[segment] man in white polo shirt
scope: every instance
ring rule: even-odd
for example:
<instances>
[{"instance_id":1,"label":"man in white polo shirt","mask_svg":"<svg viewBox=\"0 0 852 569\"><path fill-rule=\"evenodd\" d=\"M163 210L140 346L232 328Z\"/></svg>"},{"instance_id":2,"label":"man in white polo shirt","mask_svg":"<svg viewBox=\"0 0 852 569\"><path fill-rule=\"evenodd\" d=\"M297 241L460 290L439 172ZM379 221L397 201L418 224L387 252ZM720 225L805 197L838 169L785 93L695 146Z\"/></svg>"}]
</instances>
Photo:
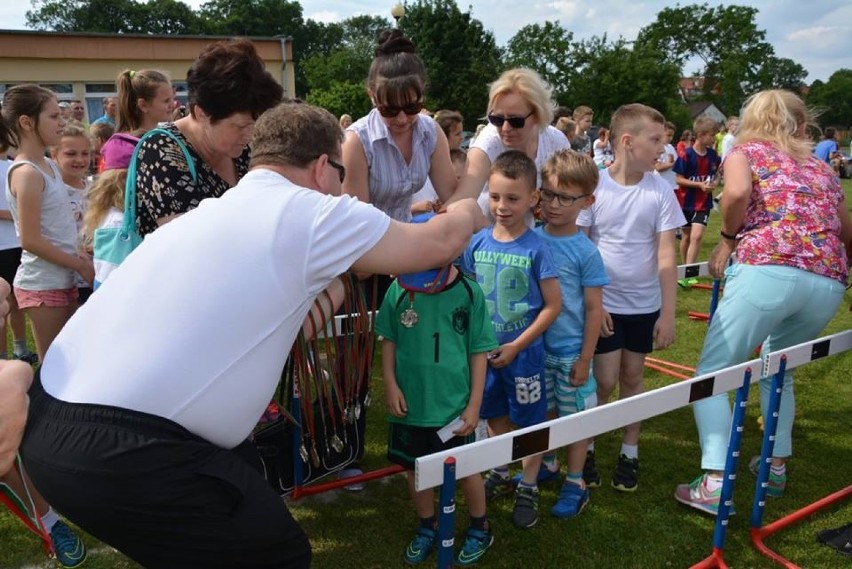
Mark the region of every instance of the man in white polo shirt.
<instances>
[{"instance_id":1,"label":"man in white polo shirt","mask_svg":"<svg viewBox=\"0 0 852 569\"><path fill-rule=\"evenodd\" d=\"M328 287L341 290L337 276L350 269L370 273L410 273L449 263L459 254L473 232L486 224L474 200L467 200L425 224L400 224L371 206L339 193L345 172L340 162L342 132L334 115L311 105L284 103L258 118L252 143L251 171L221 198L209 200L148 236L67 324L51 346L31 392L30 419L22 447L26 467L44 496L74 523L149 568L298 568L310 566L309 540L261 474L259 457L247 438L274 393L290 348L317 294Z\"/></svg>"}]
</instances>

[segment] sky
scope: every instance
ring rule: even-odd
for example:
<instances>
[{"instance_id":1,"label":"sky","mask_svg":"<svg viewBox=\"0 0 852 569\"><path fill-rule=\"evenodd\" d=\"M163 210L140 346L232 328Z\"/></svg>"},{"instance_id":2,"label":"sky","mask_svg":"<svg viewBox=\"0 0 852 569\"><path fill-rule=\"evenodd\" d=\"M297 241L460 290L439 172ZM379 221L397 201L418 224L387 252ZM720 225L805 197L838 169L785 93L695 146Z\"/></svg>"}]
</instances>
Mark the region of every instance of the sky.
<instances>
[{"instance_id":1,"label":"sky","mask_svg":"<svg viewBox=\"0 0 852 569\"><path fill-rule=\"evenodd\" d=\"M741 0L733 4L753 6L759 10L756 20L758 28L766 31L766 40L775 48L776 56L790 58L802 65L808 72L807 83L818 79L826 81L835 70L852 67L852 2L844 0ZM674 3L666 0L457 0L460 9L465 10L470 6L472 15L494 34L498 45L504 46L517 30L528 24L558 20L562 26L574 33L575 40L606 33L611 39L622 35L626 40L633 40L641 28L653 22L658 12ZM398 0L301 0L304 18L325 22L337 21L363 14L383 16L391 20L390 8ZM3 1L0 7L0 29L26 29L25 13L30 8L29 1ZM182 0L197 9L204 0ZM687 76L697 69L697 65L688 65L684 72ZM701 4L703 0L683 0L682 5ZM711 5L732 4L728 2L710 1Z\"/></svg>"}]
</instances>

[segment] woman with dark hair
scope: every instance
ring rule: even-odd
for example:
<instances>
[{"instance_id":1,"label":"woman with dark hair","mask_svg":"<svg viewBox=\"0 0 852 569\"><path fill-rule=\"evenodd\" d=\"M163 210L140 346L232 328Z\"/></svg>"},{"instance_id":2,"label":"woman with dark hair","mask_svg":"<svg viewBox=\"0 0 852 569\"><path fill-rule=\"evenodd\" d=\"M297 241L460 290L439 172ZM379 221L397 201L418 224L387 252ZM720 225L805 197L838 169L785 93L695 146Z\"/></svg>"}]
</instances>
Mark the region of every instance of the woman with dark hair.
<instances>
[{"instance_id":1,"label":"woman with dark hair","mask_svg":"<svg viewBox=\"0 0 852 569\"><path fill-rule=\"evenodd\" d=\"M282 100L283 88L266 69L253 44L247 38L215 42L207 46L195 60L187 73L188 115L165 126L183 142L194 163L197 176L194 181L184 153L174 139L165 135L156 135L146 139L139 150L137 172L137 226L142 237L153 232L157 227L194 208L205 198L220 196L236 184L248 170L250 151L248 145L256 119L265 111Z\"/></svg>"}]
</instances>

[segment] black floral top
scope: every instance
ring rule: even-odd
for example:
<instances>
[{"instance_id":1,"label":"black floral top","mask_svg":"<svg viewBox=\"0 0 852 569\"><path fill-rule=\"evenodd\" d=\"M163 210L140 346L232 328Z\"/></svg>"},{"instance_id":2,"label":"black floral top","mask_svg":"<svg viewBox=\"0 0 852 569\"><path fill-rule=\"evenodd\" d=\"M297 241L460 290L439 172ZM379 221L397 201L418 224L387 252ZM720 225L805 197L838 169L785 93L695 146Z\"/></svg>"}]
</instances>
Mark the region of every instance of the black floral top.
<instances>
[{"instance_id":1,"label":"black floral top","mask_svg":"<svg viewBox=\"0 0 852 569\"><path fill-rule=\"evenodd\" d=\"M157 134L146 139L139 150L137 166L137 229L142 237L152 232L158 227L156 220L167 216L185 213L197 207L202 200L209 197L220 197L232 186L218 175L199 155L185 137L174 124L170 123L162 127L175 133L186 146L195 164L197 179L194 184L183 152L173 140L165 135ZM237 181L247 174L251 151L247 145L239 158L234 160Z\"/></svg>"}]
</instances>

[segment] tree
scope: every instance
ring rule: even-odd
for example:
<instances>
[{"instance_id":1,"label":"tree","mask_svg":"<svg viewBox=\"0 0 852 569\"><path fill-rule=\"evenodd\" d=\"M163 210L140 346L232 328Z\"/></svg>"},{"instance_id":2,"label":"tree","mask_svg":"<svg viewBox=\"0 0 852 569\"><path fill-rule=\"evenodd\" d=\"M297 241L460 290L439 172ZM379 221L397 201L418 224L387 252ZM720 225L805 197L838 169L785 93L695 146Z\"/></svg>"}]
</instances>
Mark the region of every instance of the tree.
<instances>
[{"instance_id":1,"label":"tree","mask_svg":"<svg viewBox=\"0 0 852 569\"><path fill-rule=\"evenodd\" d=\"M504 55L504 60L506 68L523 67L535 70L552 86L556 100L561 103L567 103L569 96L569 87L576 75L576 62L574 58L575 48L573 40L573 33L561 27L558 21L553 22L547 21L542 25L534 24L524 26L509 40Z\"/></svg>"},{"instance_id":2,"label":"tree","mask_svg":"<svg viewBox=\"0 0 852 569\"><path fill-rule=\"evenodd\" d=\"M702 66L697 73L704 76L705 97L714 102L727 113L737 112L746 96L760 89L794 83L804 78L803 69L794 62L777 58L771 45L765 41L766 32L758 28L755 22L756 8L735 5L710 7L707 3L700 5L678 6L661 10L655 21L641 30L636 42L637 46L649 46L657 49L667 61L677 64L681 69L689 60L698 59Z\"/></svg>"},{"instance_id":3,"label":"tree","mask_svg":"<svg viewBox=\"0 0 852 569\"><path fill-rule=\"evenodd\" d=\"M337 116L344 114L349 114L356 119L369 113L372 104L368 96L363 83L335 82L328 87L311 89L306 100L312 104L325 108Z\"/></svg>"},{"instance_id":4,"label":"tree","mask_svg":"<svg viewBox=\"0 0 852 569\"><path fill-rule=\"evenodd\" d=\"M415 44L428 70L429 84L426 103L432 109L446 108L459 110L464 116L466 124L470 129L485 112L488 96L488 84L496 79L501 69L500 53L492 34L484 29L481 22L473 18L470 12L461 13L454 0L420 0L405 5L406 13L399 23L401 28Z\"/></svg>"},{"instance_id":5,"label":"tree","mask_svg":"<svg viewBox=\"0 0 852 569\"><path fill-rule=\"evenodd\" d=\"M827 82L816 81L812 84L807 97L807 103L821 113L817 120L822 127L833 126L839 126L845 128L852 128L852 98L850 94L852 90L852 69L840 69L832 74Z\"/></svg>"},{"instance_id":6,"label":"tree","mask_svg":"<svg viewBox=\"0 0 852 569\"><path fill-rule=\"evenodd\" d=\"M27 25L34 30L50 30L62 32L134 33L140 31L138 20L139 11L145 8L132 0L32 0L33 9L26 12Z\"/></svg>"}]
</instances>

